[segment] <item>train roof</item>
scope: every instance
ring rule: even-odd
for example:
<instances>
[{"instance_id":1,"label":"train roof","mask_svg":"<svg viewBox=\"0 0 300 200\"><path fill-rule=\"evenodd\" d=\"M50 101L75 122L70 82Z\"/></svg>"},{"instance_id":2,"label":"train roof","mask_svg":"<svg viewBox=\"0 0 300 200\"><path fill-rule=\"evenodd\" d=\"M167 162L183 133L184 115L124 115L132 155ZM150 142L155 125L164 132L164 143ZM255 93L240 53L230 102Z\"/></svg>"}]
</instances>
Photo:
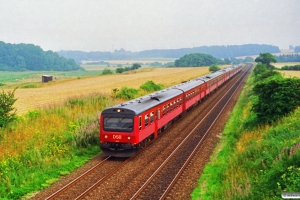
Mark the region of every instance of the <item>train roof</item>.
<instances>
[{"instance_id":1,"label":"train roof","mask_svg":"<svg viewBox=\"0 0 300 200\"><path fill-rule=\"evenodd\" d=\"M155 106L159 105L183 93L212 79L223 74L227 71L234 69L231 67L203 76L197 78L177 85L158 91L138 98L119 104L106 109L101 112L104 113L109 113L119 108L125 110L130 113L137 115L145 111L150 109Z\"/></svg>"}]
</instances>

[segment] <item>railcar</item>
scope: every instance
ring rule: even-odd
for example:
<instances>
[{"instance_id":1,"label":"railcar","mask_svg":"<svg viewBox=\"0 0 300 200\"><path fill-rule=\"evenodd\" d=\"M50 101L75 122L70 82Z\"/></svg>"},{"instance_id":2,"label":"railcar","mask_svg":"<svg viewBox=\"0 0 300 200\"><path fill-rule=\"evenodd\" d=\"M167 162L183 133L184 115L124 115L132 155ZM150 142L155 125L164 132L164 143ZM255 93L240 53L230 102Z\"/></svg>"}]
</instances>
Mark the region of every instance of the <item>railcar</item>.
<instances>
[{"instance_id":1,"label":"railcar","mask_svg":"<svg viewBox=\"0 0 300 200\"><path fill-rule=\"evenodd\" d=\"M155 138L185 112L202 100L233 76L241 70L241 66L233 66L214 73L191 80L160 91L149 94L103 110L100 117L100 148L105 155L119 157L129 157L142 148L151 140Z\"/></svg>"}]
</instances>

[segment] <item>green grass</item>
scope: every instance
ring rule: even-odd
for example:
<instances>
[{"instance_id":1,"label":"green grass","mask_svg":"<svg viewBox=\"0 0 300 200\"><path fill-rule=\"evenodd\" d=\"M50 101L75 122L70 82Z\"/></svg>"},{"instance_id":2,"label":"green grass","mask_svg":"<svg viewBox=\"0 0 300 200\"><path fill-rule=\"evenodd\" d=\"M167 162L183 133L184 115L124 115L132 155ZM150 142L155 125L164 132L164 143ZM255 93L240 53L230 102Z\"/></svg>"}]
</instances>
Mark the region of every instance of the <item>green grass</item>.
<instances>
[{"instance_id":1,"label":"green grass","mask_svg":"<svg viewBox=\"0 0 300 200\"><path fill-rule=\"evenodd\" d=\"M99 145L99 117L101 110L110 105L117 104L116 100L110 98L110 97L99 94L92 94L88 96L80 96L72 98L61 104L51 105L42 109L29 111L26 115L20 117L12 124L9 127L0 129L0 198L9 199L18 199L27 194L47 187L61 176L69 173L84 164L91 158L100 152Z\"/></svg>"},{"instance_id":2,"label":"green grass","mask_svg":"<svg viewBox=\"0 0 300 200\"><path fill-rule=\"evenodd\" d=\"M88 70L84 71L69 71L65 72L59 71L31 71L17 72L1 71L0 76L0 83L7 85L8 84L12 84L37 83L41 83L42 81L42 75L51 75L53 76L53 80L62 80L66 79L83 77L90 76L96 76L102 73L102 70Z\"/></svg>"},{"instance_id":3,"label":"green grass","mask_svg":"<svg viewBox=\"0 0 300 200\"><path fill-rule=\"evenodd\" d=\"M271 125L265 125L258 127L253 126L251 122L254 117L251 108L252 103L255 99L252 94L251 89L254 80L252 75L248 80L243 92L238 101L229 120L226 125L222 138L199 180L198 186L191 195L192 199L281 199L281 193L284 191L291 192L300 191L300 126L299 122L300 116L300 108Z\"/></svg>"}]
</instances>

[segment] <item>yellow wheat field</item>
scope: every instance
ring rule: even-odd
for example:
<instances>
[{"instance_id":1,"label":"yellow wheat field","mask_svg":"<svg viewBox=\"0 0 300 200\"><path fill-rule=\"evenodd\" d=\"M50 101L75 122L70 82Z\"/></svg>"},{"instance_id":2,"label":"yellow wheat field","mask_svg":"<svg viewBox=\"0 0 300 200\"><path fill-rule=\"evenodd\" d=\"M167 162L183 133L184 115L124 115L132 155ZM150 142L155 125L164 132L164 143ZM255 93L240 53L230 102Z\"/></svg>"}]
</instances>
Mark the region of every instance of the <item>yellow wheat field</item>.
<instances>
[{"instance_id":1,"label":"yellow wheat field","mask_svg":"<svg viewBox=\"0 0 300 200\"><path fill-rule=\"evenodd\" d=\"M129 87L134 88L138 88L147 81L151 80L158 84L162 84L165 86L171 86L181 82L189 80L208 73L208 67L196 68L153 68L150 70L144 70L143 72L127 74L119 74L113 75L92 77L66 81L56 83L55 81L51 84L47 86L39 88L18 88L15 92L15 96L17 99L15 106L19 115L25 113L30 110L47 105L63 101L68 98L80 95L84 95L97 92L98 93L103 93L110 94L113 88Z\"/></svg>"},{"instance_id":2,"label":"yellow wheat field","mask_svg":"<svg viewBox=\"0 0 300 200\"><path fill-rule=\"evenodd\" d=\"M284 76L284 77L288 78L292 77L296 77L300 78L300 71L296 71L284 70L286 71L281 71L281 72Z\"/></svg>"}]
</instances>

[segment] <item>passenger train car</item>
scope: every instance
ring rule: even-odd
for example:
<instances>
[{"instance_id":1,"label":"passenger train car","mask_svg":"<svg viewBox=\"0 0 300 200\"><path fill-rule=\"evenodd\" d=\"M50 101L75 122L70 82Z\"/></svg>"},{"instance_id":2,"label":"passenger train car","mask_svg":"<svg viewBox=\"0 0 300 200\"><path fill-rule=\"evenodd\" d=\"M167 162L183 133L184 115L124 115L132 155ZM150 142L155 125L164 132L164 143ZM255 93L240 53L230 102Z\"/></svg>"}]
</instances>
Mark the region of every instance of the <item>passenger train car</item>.
<instances>
[{"instance_id":1,"label":"passenger train car","mask_svg":"<svg viewBox=\"0 0 300 200\"><path fill-rule=\"evenodd\" d=\"M141 148L145 146L147 142L155 138L170 125L177 118L193 106L209 95L213 91L236 74L241 71L241 66L235 65L228 68L200 77L148 95L108 108L103 110L100 117L100 148L105 155L119 157L129 157Z\"/></svg>"}]
</instances>

